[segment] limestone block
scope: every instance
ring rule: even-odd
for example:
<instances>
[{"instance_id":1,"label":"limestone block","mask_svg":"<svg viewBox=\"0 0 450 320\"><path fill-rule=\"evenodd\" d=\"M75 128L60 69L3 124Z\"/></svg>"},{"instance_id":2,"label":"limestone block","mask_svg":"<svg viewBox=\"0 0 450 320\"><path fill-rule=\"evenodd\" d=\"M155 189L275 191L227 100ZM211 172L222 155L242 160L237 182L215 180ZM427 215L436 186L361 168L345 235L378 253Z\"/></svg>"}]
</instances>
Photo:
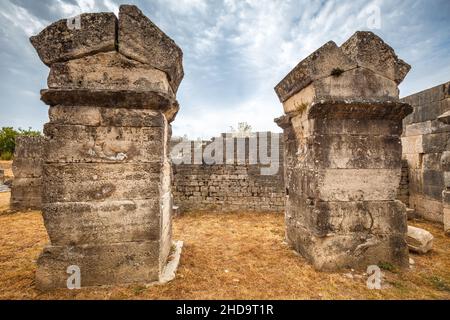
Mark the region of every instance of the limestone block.
<instances>
[{"instance_id":1,"label":"limestone block","mask_svg":"<svg viewBox=\"0 0 450 320\"><path fill-rule=\"evenodd\" d=\"M388 201L355 201L345 202L337 201L328 202L318 201L312 202L305 198L297 200L295 206L301 209L290 212L289 219L294 219L296 225L300 225L312 231L315 236L320 237L329 237L339 235L347 235L353 233L364 234L406 234L407 224L406 208L404 204L398 201L386 202Z\"/></svg>"},{"instance_id":2,"label":"limestone block","mask_svg":"<svg viewBox=\"0 0 450 320\"><path fill-rule=\"evenodd\" d=\"M367 136L378 135L382 136L401 135L402 131L402 127L397 120L373 119L339 119L317 118L305 120L302 124L304 128L304 136L315 134L342 135L346 134L351 135L362 135Z\"/></svg>"},{"instance_id":3,"label":"limestone block","mask_svg":"<svg viewBox=\"0 0 450 320\"><path fill-rule=\"evenodd\" d=\"M14 210L23 210L32 209L39 210L41 207L41 201L42 183L41 178L25 178L15 177L15 178L11 187L11 208Z\"/></svg>"},{"instance_id":4,"label":"limestone block","mask_svg":"<svg viewBox=\"0 0 450 320\"><path fill-rule=\"evenodd\" d=\"M66 282L68 277L67 268L74 265L79 267L81 272L81 285L85 287L102 285L106 285L134 283L150 283L159 280L159 241L146 241L144 242L128 242L96 245L96 244L76 246L47 246L41 255L38 260L38 268L36 272L36 286L42 290L67 287Z\"/></svg>"},{"instance_id":5,"label":"limestone block","mask_svg":"<svg viewBox=\"0 0 450 320\"><path fill-rule=\"evenodd\" d=\"M117 52L107 52L85 57L67 62L53 64L50 73L48 80L48 87L52 89L93 89L116 90L125 90L154 91L173 96L173 92L170 86L166 73L151 66L127 58Z\"/></svg>"},{"instance_id":6,"label":"limestone block","mask_svg":"<svg viewBox=\"0 0 450 320\"><path fill-rule=\"evenodd\" d=\"M422 136L423 144L423 152L426 153L437 153L446 151L450 151L450 132L443 132L441 133L432 134L424 135Z\"/></svg>"},{"instance_id":7,"label":"limestone block","mask_svg":"<svg viewBox=\"0 0 450 320\"><path fill-rule=\"evenodd\" d=\"M430 221L437 222L443 224L443 205L442 200L432 199L424 195L420 192L414 192L410 194L410 206L415 209L417 216Z\"/></svg>"},{"instance_id":8,"label":"limestone block","mask_svg":"<svg viewBox=\"0 0 450 320\"><path fill-rule=\"evenodd\" d=\"M398 99L399 91L395 82L366 69L360 68L356 68L344 72L338 76L330 76L316 80L305 88L292 96L283 103L285 113L289 113L300 112L305 109L308 105L315 101L330 99L345 99L357 97L368 99L378 99L386 101L394 101Z\"/></svg>"},{"instance_id":9,"label":"limestone block","mask_svg":"<svg viewBox=\"0 0 450 320\"><path fill-rule=\"evenodd\" d=\"M402 137L401 139L403 151L401 152L404 154L419 154L424 153L424 149L423 136L420 135L416 136Z\"/></svg>"},{"instance_id":10,"label":"limestone block","mask_svg":"<svg viewBox=\"0 0 450 320\"><path fill-rule=\"evenodd\" d=\"M121 5L119 13L119 29L118 34L119 48L119 52L127 57L166 72L173 90L176 94L180 83L184 76L182 63L183 53L176 43L165 34L142 13L136 6L128 5Z\"/></svg>"},{"instance_id":11,"label":"limestone block","mask_svg":"<svg viewBox=\"0 0 450 320\"><path fill-rule=\"evenodd\" d=\"M62 106L73 106L82 105L87 106L92 105L98 107L111 107L118 108L141 109L149 109L165 111L172 107L175 101L171 96L164 94L160 92L150 91L124 90L69 89L50 89L41 91L41 100L48 105L53 106L61 105Z\"/></svg>"},{"instance_id":12,"label":"limestone block","mask_svg":"<svg viewBox=\"0 0 450 320\"><path fill-rule=\"evenodd\" d=\"M412 67L402 60L398 58L393 49L388 45L379 37L371 32L363 31L357 31L354 35L347 40L341 47L343 52L360 66L371 70L385 77L394 81L398 84L402 82L406 75Z\"/></svg>"},{"instance_id":13,"label":"limestone block","mask_svg":"<svg viewBox=\"0 0 450 320\"><path fill-rule=\"evenodd\" d=\"M297 93L308 86L312 81L322 78L330 76L335 69L339 69L343 71L347 71L356 67L357 65L355 62L348 58L334 42L330 41L303 60L277 85L275 90L281 102L284 102ZM298 100L301 105L301 99L298 99Z\"/></svg>"},{"instance_id":14,"label":"limestone block","mask_svg":"<svg viewBox=\"0 0 450 320\"><path fill-rule=\"evenodd\" d=\"M70 245L74 243L81 245L92 243L103 244L123 242L144 241L148 240L155 241L159 239L160 228L159 221L159 201L155 200L117 200L106 202L62 202L45 204L43 210L43 217L52 245Z\"/></svg>"},{"instance_id":15,"label":"limestone block","mask_svg":"<svg viewBox=\"0 0 450 320\"><path fill-rule=\"evenodd\" d=\"M63 125L80 125L89 126L112 127L163 127L164 123L162 112L146 109L135 109L113 108L109 108L89 106L55 106L49 109L49 113L50 123Z\"/></svg>"},{"instance_id":16,"label":"limestone block","mask_svg":"<svg viewBox=\"0 0 450 320\"><path fill-rule=\"evenodd\" d=\"M432 249L433 243L434 238L431 233L423 229L411 226L408 226L407 238L408 248L412 251L418 253L424 254Z\"/></svg>"},{"instance_id":17,"label":"limestone block","mask_svg":"<svg viewBox=\"0 0 450 320\"><path fill-rule=\"evenodd\" d=\"M81 22L80 29L69 27L67 18L54 23L46 28L38 35L30 38L31 42L42 60L48 67L57 62L67 61L100 52L114 51L116 44L117 20L116 16L112 13L87 13L80 16Z\"/></svg>"},{"instance_id":18,"label":"limestone block","mask_svg":"<svg viewBox=\"0 0 450 320\"><path fill-rule=\"evenodd\" d=\"M43 162L42 155L31 158L21 158L19 157L14 159L12 166L12 170L15 177L26 178L41 178L42 174L42 166ZM44 151L42 149L41 153Z\"/></svg>"},{"instance_id":19,"label":"limestone block","mask_svg":"<svg viewBox=\"0 0 450 320\"><path fill-rule=\"evenodd\" d=\"M160 167L160 163L143 163L129 164L125 163L115 164L109 164L105 163L100 166L95 163L90 164L82 163L78 164L74 163L69 165L65 164L45 164L43 168L43 200L44 204L59 202L72 202L126 200L140 200L151 199L155 197L159 197Z\"/></svg>"},{"instance_id":20,"label":"limestone block","mask_svg":"<svg viewBox=\"0 0 450 320\"><path fill-rule=\"evenodd\" d=\"M399 169L348 169L344 170L338 169L327 169L319 172L320 178L317 192L317 196L324 201L372 201L395 200L399 183L401 178L401 173Z\"/></svg>"},{"instance_id":21,"label":"limestone block","mask_svg":"<svg viewBox=\"0 0 450 320\"><path fill-rule=\"evenodd\" d=\"M161 145L163 141L163 133L162 128L156 127L94 127L78 125L67 126L63 125L45 124L44 131L49 138L46 147L46 162L114 162L119 163L143 161L148 162L160 161L162 156Z\"/></svg>"},{"instance_id":22,"label":"limestone block","mask_svg":"<svg viewBox=\"0 0 450 320\"><path fill-rule=\"evenodd\" d=\"M382 262L389 261L401 267L408 267L408 259L407 246L403 235L396 234L390 235L375 235L359 234L339 235L330 237L316 238L306 228L296 227L290 232L288 228L287 241L313 265L315 269L325 271L335 271L344 268L351 268L366 269L368 265L376 265Z\"/></svg>"},{"instance_id":23,"label":"limestone block","mask_svg":"<svg viewBox=\"0 0 450 320\"><path fill-rule=\"evenodd\" d=\"M401 124L402 119L412 112L412 107L402 102L394 101L385 101L382 99L366 99L359 97L355 98L320 100L316 100L307 108L307 119L318 119L322 118L333 119L360 119L365 121L370 120L382 120L389 121L393 120L397 121L397 127Z\"/></svg>"},{"instance_id":24,"label":"limestone block","mask_svg":"<svg viewBox=\"0 0 450 320\"><path fill-rule=\"evenodd\" d=\"M318 168L347 169L396 169L401 167L401 144L398 136L368 136L335 134L337 135L316 135L307 137L306 140L307 149L305 153L304 165L314 165Z\"/></svg>"},{"instance_id":25,"label":"limestone block","mask_svg":"<svg viewBox=\"0 0 450 320\"><path fill-rule=\"evenodd\" d=\"M441 167L441 163L442 153L426 153L428 154L423 154L422 159L422 169L427 170L438 171L442 171Z\"/></svg>"},{"instance_id":26,"label":"limestone block","mask_svg":"<svg viewBox=\"0 0 450 320\"><path fill-rule=\"evenodd\" d=\"M16 137L15 141L16 143L16 147L14 153L14 159L28 159L33 160L33 159L37 160L42 158L43 147L46 142L44 137L40 136L25 136L21 135Z\"/></svg>"},{"instance_id":27,"label":"limestone block","mask_svg":"<svg viewBox=\"0 0 450 320\"><path fill-rule=\"evenodd\" d=\"M441 122L437 120L428 120L428 121L410 124L411 125L406 125L404 135L406 137L410 136L423 135L434 133L437 133L450 131L450 126Z\"/></svg>"},{"instance_id":28,"label":"limestone block","mask_svg":"<svg viewBox=\"0 0 450 320\"><path fill-rule=\"evenodd\" d=\"M447 98L443 100L431 102L424 105L414 105L414 112L410 121L412 123L419 123L429 121L434 121L439 118L439 116L448 111L450 111L450 99Z\"/></svg>"}]
</instances>

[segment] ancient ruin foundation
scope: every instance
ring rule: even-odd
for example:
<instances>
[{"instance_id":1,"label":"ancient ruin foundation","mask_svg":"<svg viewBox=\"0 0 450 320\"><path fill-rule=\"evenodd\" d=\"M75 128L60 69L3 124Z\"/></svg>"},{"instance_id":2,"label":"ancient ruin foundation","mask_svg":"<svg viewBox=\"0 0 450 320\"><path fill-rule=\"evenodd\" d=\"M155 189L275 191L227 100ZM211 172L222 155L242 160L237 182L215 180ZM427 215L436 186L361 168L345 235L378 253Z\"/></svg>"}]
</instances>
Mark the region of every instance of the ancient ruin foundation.
<instances>
[{"instance_id":1,"label":"ancient ruin foundation","mask_svg":"<svg viewBox=\"0 0 450 320\"><path fill-rule=\"evenodd\" d=\"M27 209L37 210L41 209L42 175L43 153L45 141L44 137L18 136L15 141L16 144L12 169L13 169L14 179L11 191L11 210L18 211L29 210Z\"/></svg>"},{"instance_id":2,"label":"ancient ruin foundation","mask_svg":"<svg viewBox=\"0 0 450 320\"><path fill-rule=\"evenodd\" d=\"M243 138L227 136L225 133L216 139L221 139L223 156L222 161L211 163L204 163L203 159L194 160L198 141L172 141L173 146L187 143L188 147L191 151L186 163L177 163L178 153L172 154L174 161L174 174L173 185L174 203L183 213L192 211L229 212L237 211L244 212L283 212L285 204L283 173L283 144L279 133L261 132L252 134L252 138ZM215 142L211 141L202 141L199 146L203 152ZM264 175L263 168L268 168L271 164L274 171ZM278 150L272 153L272 141ZM232 155L228 160L226 156L230 149Z\"/></svg>"},{"instance_id":3,"label":"ancient ruin foundation","mask_svg":"<svg viewBox=\"0 0 450 320\"><path fill-rule=\"evenodd\" d=\"M340 47L333 42L329 42L298 64L280 83L275 89L282 103L286 115L276 121L284 129L285 141L285 175L287 197L286 210L286 233L288 242L319 270L333 270L345 267L365 268L369 265L387 262L402 266L408 265L408 254L405 236L407 230L405 205L396 199L401 176L401 147L402 119L411 112L411 106L398 100L398 85L404 78L411 67L395 56L394 50L371 32L358 32Z\"/></svg>"},{"instance_id":4,"label":"ancient ruin foundation","mask_svg":"<svg viewBox=\"0 0 450 320\"><path fill-rule=\"evenodd\" d=\"M178 46L160 30L134 6L121 6L118 20L113 13L83 14L79 20L58 21L30 39L43 62L51 68L48 83L49 89L42 91L42 100L50 106L50 122L43 128L48 141L44 155L43 178L43 217L51 242L39 257L36 283L39 288L46 289L66 286L68 266L78 266L81 272L81 286L158 281L171 249L171 164L167 154L171 131L171 124L178 110L175 94L183 77L182 53Z\"/></svg>"}]
</instances>

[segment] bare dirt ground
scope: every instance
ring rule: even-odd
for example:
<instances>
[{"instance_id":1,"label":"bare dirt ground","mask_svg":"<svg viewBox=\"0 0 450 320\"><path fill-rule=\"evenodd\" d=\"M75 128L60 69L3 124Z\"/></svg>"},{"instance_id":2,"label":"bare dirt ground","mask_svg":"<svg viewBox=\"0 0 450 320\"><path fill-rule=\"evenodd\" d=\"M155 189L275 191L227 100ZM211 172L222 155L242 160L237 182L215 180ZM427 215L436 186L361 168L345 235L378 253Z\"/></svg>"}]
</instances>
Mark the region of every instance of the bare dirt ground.
<instances>
[{"instance_id":1,"label":"bare dirt ground","mask_svg":"<svg viewBox=\"0 0 450 320\"><path fill-rule=\"evenodd\" d=\"M149 287L141 285L120 286L105 288L90 288L77 291L59 290L48 293L40 292L34 288L34 275L37 257L48 240L40 212L35 211L26 213L0 214L0 299L450 299L450 238L445 236L441 226L420 222L413 223L432 232L435 237L434 251L422 256L410 255L416 261L413 269L402 271L386 266L382 290L369 290L366 286L366 277L355 273L353 278L343 275L349 271L338 273L318 273L284 243L284 223L282 214L259 214L251 213L229 214L212 214L204 213L190 214L174 219L174 239L185 241L180 267L175 280L169 284ZM2 194L0 201L0 207L7 205Z\"/></svg>"}]
</instances>

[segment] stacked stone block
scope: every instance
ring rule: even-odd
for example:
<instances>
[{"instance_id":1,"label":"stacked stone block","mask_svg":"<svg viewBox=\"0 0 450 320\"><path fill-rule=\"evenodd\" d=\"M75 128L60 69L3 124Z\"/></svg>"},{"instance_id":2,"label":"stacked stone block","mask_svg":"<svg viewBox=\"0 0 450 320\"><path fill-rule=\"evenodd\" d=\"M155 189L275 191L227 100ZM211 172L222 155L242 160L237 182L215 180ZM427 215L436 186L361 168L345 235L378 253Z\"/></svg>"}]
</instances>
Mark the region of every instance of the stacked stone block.
<instances>
[{"instance_id":1,"label":"stacked stone block","mask_svg":"<svg viewBox=\"0 0 450 320\"><path fill-rule=\"evenodd\" d=\"M428 220L442 223L444 217L443 212L446 205L446 193L449 186L450 180L446 179L447 165L447 158L446 153L450 151L450 125L446 120L445 114L450 111L450 82L446 83L404 98L401 100L412 105L415 111L404 119L404 132L402 137L403 153L403 158L408 162L409 168L410 200L410 207L415 209L417 215Z\"/></svg>"},{"instance_id":2,"label":"stacked stone block","mask_svg":"<svg viewBox=\"0 0 450 320\"><path fill-rule=\"evenodd\" d=\"M15 146L14 158L12 168L14 176L13 184L11 190L11 200L10 202L11 210L20 211L31 209L32 210L40 210L41 206L42 174L42 159L45 142L44 137L22 136L18 136L15 141L16 148Z\"/></svg>"},{"instance_id":3,"label":"stacked stone block","mask_svg":"<svg viewBox=\"0 0 450 320\"><path fill-rule=\"evenodd\" d=\"M398 99L398 85L408 72L410 67L396 56L392 48L371 32L358 32L340 47L333 42L329 42L298 64L280 83L275 89L282 103L286 115L275 121L284 129L285 149L285 179L287 196L286 209L286 231L287 241L319 270L333 270L349 267L366 269L368 265L386 262L401 266L408 266L408 253L405 237L407 229L406 206L396 199L401 179L401 147L402 119L411 112L411 107Z\"/></svg>"},{"instance_id":4,"label":"stacked stone block","mask_svg":"<svg viewBox=\"0 0 450 320\"><path fill-rule=\"evenodd\" d=\"M174 165L173 191L175 204L180 207L181 212L198 211L223 212L284 212L285 198L283 175L283 146L280 134L271 133L279 143L279 158L272 159L277 162L279 170L272 175L263 175L261 169L268 166L260 163L252 165L249 160L249 143L248 138L233 138L235 147L239 144L238 140L242 139L246 148L245 161L241 163L238 159L236 152L237 148L234 148L235 156L230 163L225 161L220 164L180 164ZM203 148L207 147L212 141L202 141ZM270 155L271 146L267 145L268 150L263 151ZM268 133L254 133L255 136L261 136ZM260 146L258 142L256 153L258 155ZM195 142L190 142L193 150ZM225 155L227 149L225 144L224 149Z\"/></svg>"},{"instance_id":5,"label":"stacked stone block","mask_svg":"<svg viewBox=\"0 0 450 320\"><path fill-rule=\"evenodd\" d=\"M49 114L50 122L45 125L44 132L48 140L44 153L43 178L43 215L50 242L39 258L36 283L39 288L46 289L66 286L67 268L74 265L81 269L81 286L109 285L113 284L158 281L165 265L172 245L171 236L171 163L168 156L171 131L170 123L178 110L175 94L182 77L182 54L177 45L160 30L135 6L121 6L118 20L113 13L81 14L80 28L72 27L65 19L54 23L31 40L43 62L51 68L48 83L49 89L42 91L42 100L50 106Z\"/></svg>"}]
</instances>

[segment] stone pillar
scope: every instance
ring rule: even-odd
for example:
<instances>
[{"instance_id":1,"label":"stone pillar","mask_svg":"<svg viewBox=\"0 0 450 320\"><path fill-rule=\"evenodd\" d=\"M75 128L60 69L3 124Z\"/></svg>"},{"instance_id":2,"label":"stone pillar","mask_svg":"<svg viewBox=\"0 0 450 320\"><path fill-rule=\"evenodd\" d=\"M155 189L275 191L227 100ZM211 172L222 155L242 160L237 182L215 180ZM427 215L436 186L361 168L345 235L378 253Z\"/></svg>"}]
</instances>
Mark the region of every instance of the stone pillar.
<instances>
[{"instance_id":1,"label":"stone pillar","mask_svg":"<svg viewBox=\"0 0 450 320\"><path fill-rule=\"evenodd\" d=\"M24 136L18 136L15 140L15 147L14 158L12 166L14 177L13 183L11 189L11 200L10 202L11 210L20 211L31 209L32 210L41 210L42 175L43 151L44 149L45 141L44 137Z\"/></svg>"},{"instance_id":2,"label":"stone pillar","mask_svg":"<svg viewBox=\"0 0 450 320\"><path fill-rule=\"evenodd\" d=\"M371 32L358 32L340 47L333 42L329 42L301 62L275 88L284 108L285 116L275 120L284 129L285 141L285 177L287 200L286 207L286 234L288 242L319 270L335 270L348 267L365 269L369 265L387 262L402 266L408 265L408 253L405 237L407 230L406 206L396 199L401 176L401 147L402 119L412 111L409 105L399 102L398 86L411 67L396 56L392 48Z\"/></svg>"},{"instance_id":3,"label":"stone pillar","mask_svg":"<svg viewBox=\"0 0 450 320\"><path fill-rule=\"evenodd\" d=\"M44 132L48 140L44 157L43 176L43 217L51 242L44 250L38 260L36 283L39 288L46 289L66 286L68 266L78 266L81 272L81 287L158 281L172 246L171 235L172 202L171 193L171 165L168 155L171 128L170 124L179 109L175 94L183 77L182 53L179 47L134 6L120 6L119 20L111 13L82 14L78 22L62 20L49 26L31 40L43 62L51 68L48 83L49 89L42 91L42 100L50 106L49 114L50 122L45 125Z\"/></svg>"}]
</instances>

